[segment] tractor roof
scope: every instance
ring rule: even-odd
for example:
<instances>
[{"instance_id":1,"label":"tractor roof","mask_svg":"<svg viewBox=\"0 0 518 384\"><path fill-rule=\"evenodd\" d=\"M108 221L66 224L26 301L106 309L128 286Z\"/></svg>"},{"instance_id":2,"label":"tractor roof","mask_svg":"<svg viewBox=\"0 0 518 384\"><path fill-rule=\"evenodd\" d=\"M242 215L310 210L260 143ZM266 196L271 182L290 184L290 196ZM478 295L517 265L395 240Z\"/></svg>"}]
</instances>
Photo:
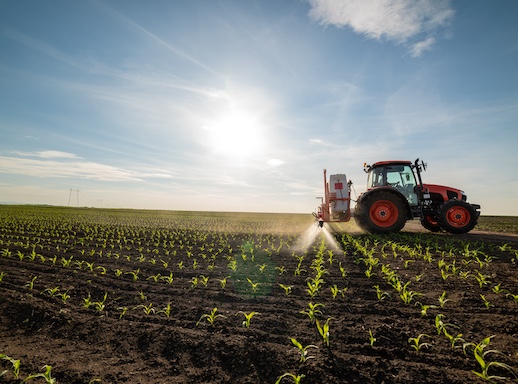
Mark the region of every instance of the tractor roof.
<instances>
[{"instance_id":1,"label":"tractor roof","mask_svg":"<svg viewBox=\"0 0 518 384\"><path fill-rule=\"evenodd\" d=\"M411 161L403 160L388 160L384 161L380 161L375 163L370 167L382 166L387 165L411 165L412 163Z\"/></svg>"}]
</instances>

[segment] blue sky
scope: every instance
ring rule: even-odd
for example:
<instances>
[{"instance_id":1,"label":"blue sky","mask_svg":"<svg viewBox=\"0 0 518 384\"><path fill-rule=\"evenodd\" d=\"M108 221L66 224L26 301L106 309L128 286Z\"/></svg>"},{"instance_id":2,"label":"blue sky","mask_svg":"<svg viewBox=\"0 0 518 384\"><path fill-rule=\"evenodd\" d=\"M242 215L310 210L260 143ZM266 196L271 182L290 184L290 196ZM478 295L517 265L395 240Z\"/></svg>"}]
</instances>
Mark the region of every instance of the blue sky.
<instances>
[{"instance_id":1,"label":"blue sky","mask_svg":"<svg viewBox=\"0 0 518 384\"><path fill-rule=\"evenodd\" d=\"M424 181L465 189L469 202L482 204L482 215L518 215L518 22L518 3L514 0L385 0L181 0L5 1L0 4L0 202L161 209L268 212L313 212L322 193L322 171L347 174L357 195L365 190L366 177L362 165L380 160L422 158L428 165Z\"/></svg>"}]
</instances>

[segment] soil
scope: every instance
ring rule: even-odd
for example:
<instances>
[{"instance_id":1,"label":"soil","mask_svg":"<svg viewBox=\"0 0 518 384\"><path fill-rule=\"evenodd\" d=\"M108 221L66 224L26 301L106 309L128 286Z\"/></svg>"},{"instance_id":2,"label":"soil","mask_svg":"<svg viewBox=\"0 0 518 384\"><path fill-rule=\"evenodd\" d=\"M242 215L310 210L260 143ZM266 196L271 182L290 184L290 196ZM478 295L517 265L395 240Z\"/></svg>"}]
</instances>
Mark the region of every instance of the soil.
<instances>
[{"instance_id":1,"label":"soil","mask_svg":"<svg viewBox=\"0 0 518 384\"><path fill-rule=\"evenodd\" d=\"M357 231L349 232L352 240L367 242L381 262L386 262L412 290L419 293L410 304L404 304L399 295L387 282L378 265L369 279L357 248L349 241L340 250L333 248L333 238L341 242L343 233L331 226L316 235L306 252L296 249L294 238L291 247L281 246L279 251L266 252L257 247L258 237L247 233L228 237L238 261L236 272L229 268L229 260L221 254L210 262L201 255L204 251L175 247L176 254L167 268L162 262L168 260L150 231L142 247L124 247L116 259L113 247L109 258L110 244L120 244L115 231L109 235L108 247L103 247L94 236L74 231L69 240L62 231L40 238L34 262L29 257L31 251L20 237L28 233L0 233L0 251L8 247L11 255L0 255L0 273L4 273L0 286L0 353L21 361L21 372L18 380L13 377L8 360L1 361L0 371L9 370L0 379L3 383L18 383L30 374L43 373L45 364L51 366L51 375L59 383L275 383L282 374L304 375L300 383L468 383L487 382L476 375L481 369L469 344L493 335L489 348L502 352L486 354L485 359L518 367L518 302L507 293L518 294L518 260L513 250L518 250L518 236L476 231L460 236L426 232L413 221L400 234L374 237ZM311 263L322 239L326 239L325 261L328 272L322 289L312 298L308 293L308 278L314 275ZM390 246L381 247L387 241L417 247L436 243L431 264L402 250L394 257ZM328 347L307 314L309 302L322 304L316 316L321 326L330 318ZM442 258L471 274L467 280L452 272L445 281L441 276L437 262ZM442 314L449 333L463 337L452 347L448 339L437 331L435 321L437 314ZM489 255L493 260L479 267L473 253L469 264L462 264L461 249L479 250L481 259ZM312 344L306 362L300 362L300 353L289 338L294 338L304 345ZM507 369L491 366L488 374L516 380ZM431 344L416 351L408 340L422 334L421 342ZM475 277L478 270L492 281L481 288ZM216 242L219 236L211 231L197 246ZM418 302L434 305L423 317ZM244 324L244 313L259 312L251 318L249 329ZM345 290L333 299L330 288L334 285ZM440 309L438 298L444 291L449 301ZM379 300L374 289L376 285L389 296ZM304 255L299 276L295 274L299 255ZM211 325L208 315L216 308L218 316ZM170 285L165 277L174 269L174 280ZM280 383L296 382L292 377L285 377ZM253 263L250 245L256 243ZM289 295L279 284L292 287ZM498 283L503 292L497 293L492 289ZM329 250L334 254L333 264L328 261ZM226 276L229 283L222 289L221 282ZM480 294L491 303L486 308ZM81 245L76 241L81 238L88 240ZM375 339L371 346L369 330ZM42 377L33 382L45 382ZM193 259L199 263L195 270Z\"/></svg>"}]
</instances>

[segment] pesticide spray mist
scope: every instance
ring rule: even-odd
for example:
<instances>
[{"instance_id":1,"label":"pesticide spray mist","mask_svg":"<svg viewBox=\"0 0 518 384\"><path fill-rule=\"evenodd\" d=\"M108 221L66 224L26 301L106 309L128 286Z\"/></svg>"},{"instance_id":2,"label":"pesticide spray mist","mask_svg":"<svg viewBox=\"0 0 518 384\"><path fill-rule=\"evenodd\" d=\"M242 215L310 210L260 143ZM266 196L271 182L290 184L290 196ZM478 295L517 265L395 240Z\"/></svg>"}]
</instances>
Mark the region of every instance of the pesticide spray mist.
<instances>
[{"instance_id":1,"label":"pesticide spray mist","mask_svg":"<svg viewBox=\"0 0 518 384\"><path fill-rule=\"evenodd\" d=\"M329 248L335 250L339 250L340 246L331 232L327 225L325 225L321 228L316 221L315 223L305 230L300 237L294 247L297 252L303 252L307 250L315 241L319 236L324 236Z\"/></svg>"}]
</instances>

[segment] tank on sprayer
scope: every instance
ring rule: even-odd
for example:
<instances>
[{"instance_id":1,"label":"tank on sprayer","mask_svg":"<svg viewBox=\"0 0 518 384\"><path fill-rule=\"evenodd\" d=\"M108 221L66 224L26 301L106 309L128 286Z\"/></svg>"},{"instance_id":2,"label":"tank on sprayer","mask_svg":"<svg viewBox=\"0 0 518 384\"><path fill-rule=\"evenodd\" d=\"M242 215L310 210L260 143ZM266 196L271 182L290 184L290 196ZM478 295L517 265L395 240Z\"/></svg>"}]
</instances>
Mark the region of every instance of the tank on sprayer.
<instances>
[{"instance_id":1,"label":"tank on sprayer","mask_svg":"<svg viewBox=\"0 0 518 384\"><path fill-rule=\"evenodd\" d=\"M324 189L325 195L317 213L313 214L322 222L337 221L348 221L350 218L350 189L351 181L349 183L345 174L334 174L329 176L329 183L327 180L327 173L324 168Z\"/></svg>"}]
</instances>

